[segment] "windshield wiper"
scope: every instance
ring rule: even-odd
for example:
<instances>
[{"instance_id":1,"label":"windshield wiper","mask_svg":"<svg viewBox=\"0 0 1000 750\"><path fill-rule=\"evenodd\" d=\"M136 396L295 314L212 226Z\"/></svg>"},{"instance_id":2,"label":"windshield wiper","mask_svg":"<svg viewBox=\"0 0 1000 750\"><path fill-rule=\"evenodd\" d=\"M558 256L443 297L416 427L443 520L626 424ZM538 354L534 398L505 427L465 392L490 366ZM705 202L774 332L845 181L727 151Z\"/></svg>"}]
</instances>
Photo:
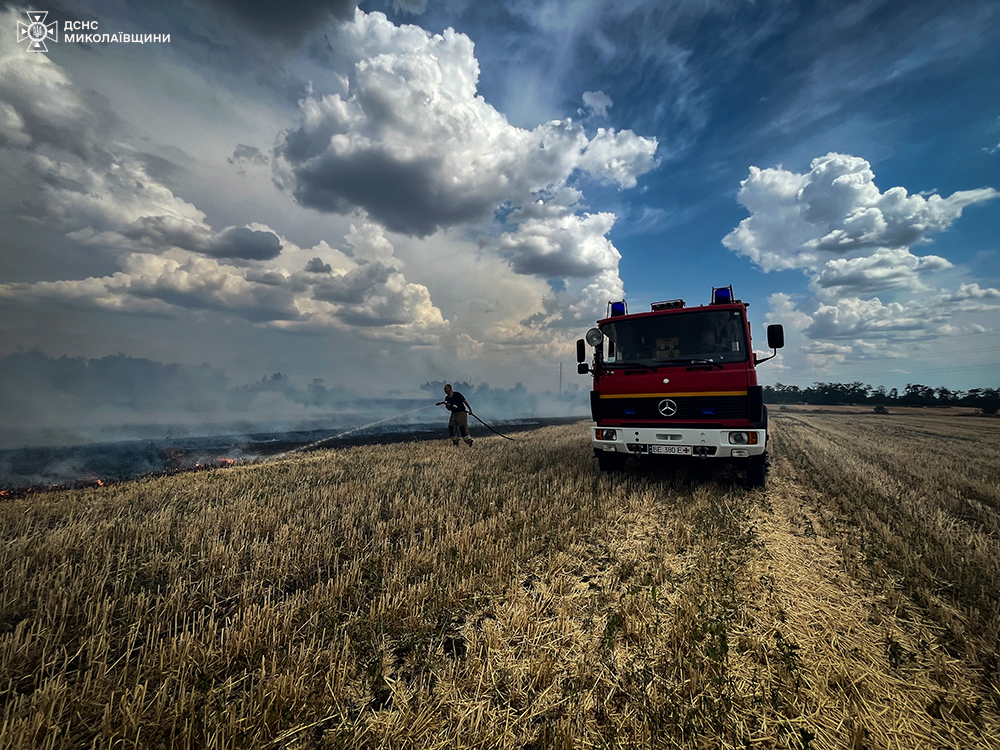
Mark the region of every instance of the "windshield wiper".
<instances>
[{"instance_id":1,"label":"windshield wiper","mask_svg":"<svg viewBox=\"0 0 1000 750\"><path fill-rule=\"evenodd\" d=\"M689 359L682 361L686 364L693 365L709 365L716 366L723 370L724 366L722 363L710 360L704 359Z\"/></svg>"},{"instance_id":2,"label":"windshield wiper","mask_svg":"<svg viewBox=\"0 0 1000 750\"><path fill-rule=\"evenodd\" d=\"M723 370L724 366L722 363L706 359L682 358L684 359L673 359L658 365L660 367L689 365L706 365L718 367Z\"/></svg>"},{"instance_id":3,"label":"windshield wiper","mask_svg":"<svg viewBox=\"0 0 1000 750\"><path fill-rule=\"evenodd\" d=\"M601 362L601 370L609 370L631 368L641 368L656 372L661 365L654 366L639 362Z\"/></svg>"}]
</instances>

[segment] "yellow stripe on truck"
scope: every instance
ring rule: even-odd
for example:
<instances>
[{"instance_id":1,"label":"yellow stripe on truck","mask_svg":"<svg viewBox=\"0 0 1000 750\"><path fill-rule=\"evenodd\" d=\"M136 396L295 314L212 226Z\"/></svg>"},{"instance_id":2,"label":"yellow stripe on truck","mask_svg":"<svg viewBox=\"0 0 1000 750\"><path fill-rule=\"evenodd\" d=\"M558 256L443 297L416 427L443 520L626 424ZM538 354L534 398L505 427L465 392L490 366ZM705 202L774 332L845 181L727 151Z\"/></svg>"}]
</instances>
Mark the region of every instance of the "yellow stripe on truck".
<instances>
[{"instance_id":1,"label":"yellow stripe on truck","mask_svg":"<svg viewBox=\"0 0 1000 750\"><path fill-rule=\"evenodd\" d=\"M642 398L660 398L683 397L700 397L723 396L746 396L748 391L718 391L714 392L686 392L664 393L636 393L614 394L598 394L601 399Z\"/></svg>"}]
</instances>

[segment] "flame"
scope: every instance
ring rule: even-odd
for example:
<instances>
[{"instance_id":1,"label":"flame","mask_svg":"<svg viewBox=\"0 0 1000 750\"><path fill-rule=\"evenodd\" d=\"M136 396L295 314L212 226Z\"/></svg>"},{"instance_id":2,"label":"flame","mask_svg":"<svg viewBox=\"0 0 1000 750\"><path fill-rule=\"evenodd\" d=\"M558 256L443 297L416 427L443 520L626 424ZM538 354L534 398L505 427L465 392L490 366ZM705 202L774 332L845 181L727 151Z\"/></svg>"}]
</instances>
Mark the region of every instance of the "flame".
<instances>
[{"instance_id":1,"label":"flame","mask_svg":"<svg viewBox=\"0 0 1000 750\"><path fill-rule=\"evenodd\" d=\"M218 459L219 463L225 466L230 466L234 464L236 460L226 457L222 457Z\"/></svg>"},{"instance_id":2,"label":"flame","mask_svg":"<svg viewBox=\"0 0 1000 750\"><path fill-rule=\"evenodd\" d=\"M96 484L99 486L104 486L104 483L100 478L96 479Z\"/></svg>"}]
</instances>

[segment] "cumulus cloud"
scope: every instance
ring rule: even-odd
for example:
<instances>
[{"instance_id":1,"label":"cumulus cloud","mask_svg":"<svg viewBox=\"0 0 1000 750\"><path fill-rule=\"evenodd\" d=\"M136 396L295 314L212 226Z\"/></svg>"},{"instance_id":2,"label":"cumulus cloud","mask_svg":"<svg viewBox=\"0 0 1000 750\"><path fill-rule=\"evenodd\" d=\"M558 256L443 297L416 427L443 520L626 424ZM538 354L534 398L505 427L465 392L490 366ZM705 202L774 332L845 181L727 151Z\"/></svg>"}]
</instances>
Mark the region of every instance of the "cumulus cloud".
<instances>
[{"instance_id":1,"label":"cumulus cloud","mask_svg":"<svg viewBox=\"0 0 1000 750\"><path fill-rule=\"evenodd\" d=\"M581 124L568 120L545 122L530 131L514 127L476 92L479 70L472 41L451 29L434 36L414 26L394 26L381 13L358 13L354 22L337 30L338 41L356 56L344 91L307 97L301 102L302 122L286 134L276 151L276 178L302 205L341 214L360 207L389 230L424 237L443 227L489 218L496 207L505 202L528 203L533 192L565 184L577 169L624 188L634 186L638 177L655 166L656 140L639 137L630 131L600 130L591 140Z\"/></svg>"},{"instance_id":2,"label":"cumulus cloud","mask_svg":"<svg viewBox=\"0 0 1000 750\"><path fill-rule=\"evenodd\" d=\"M513 232L503 233L499 241L500 253L509 258L515 273L550 277L592 277L603 271L616 271L621 255L606 236L614 224L615 216L609 213L587 214L582 215L567 213L560 217L539 219L530 217Z\"/></svg>"},{"instance_id":3,"label":"cumulus cloud","mask_svg":"<svg viewBox=\"0 0 1000 750\"><path fill-rule=\"evenodd\" d=\"M861 293L916 284L919 273L950 267L946 260L932 256L920 258L909 252L914 245L929 241L930 235L947 229L968 206L998 197L998 192L991 188L955 192L949 197L910 195L900 186L882 192L876 187L869 162L853 156L831 153L813 160L809 173L797 174L781 168L765 169L751 167L749 177L741 183L738 199L752 214L722 241L728 248L751 259L765 271L797 268L820 277L819 286L849 288Z\"/></svg>"},{"instance_id":4,"label":"cumulus cloud","mask_svg":"<svg viewBox=\"0 0 1000 750\"><path fill-rule=\"evenodd\" d=\"M402 268L402 262L394 256L394 247L385 235L383 227L370 221L365 220L356 225L351 223L350 229L345 237L345 241L350 248L352 257L361 262L391 263L398 268Z\"/></svg>"},{"instance_id":5,"label":"cumulus cloud","mask_svg":"<svg viewBox=\"0 0 1000 750\"><path fill-rule=\"evenodd\" d=\"M151 173L148 157L117 141L103 125L114 118L95 107L102 100L78 97L65 72L43 55L11 54L9 42L0 46L0 140L37 178L37 189L26 201L35 217L63 231L71 240L109 251L121 270L107 276L49 282L0 284L0 297L27 302L57 303L133 313L173 316L184 313L214 312L235 316L263 326L294 330L353 329L368 338L432 342L448 331L448 323L431 301L426 286L407 282L381 227L362 220L344 238L351 254L334 249L324 241L308 249L299 248L261 223L213 229L200 209L178 196ZM260 164L267 159L257 149L240 144L228 161L236 165Z\"/></svg>"},{"instance_id":6,"label":"cumulus cloud","mask_svg":"<svg viewBox=\"0 0 1000 750\"><path fill-rule=\"evenodd\" d=\"M794 331L801 331L813 342L838 342L845 346L854 346L854 351L883 356L899 356L902 352L896 345L960 332L981 332L974 326L968 330L954 326L953 321L960 313L1000 311L1000 290L980 287L976 284L964 284L954 291L943 290L901 301L884 302L879 298L846 297L827 302L811 302L807 299L795 301L787 294L780 293L770 296L771 312L767 315L770 322L781 323ZM809 351L817 351L809 343Z\"/></svg>"},{"instance_id":7,"label":"cumulus cloud","mask_svg":"<svg viewBox=\"0 0 1000 750\"><path fill-rule=\"evenodd\" d=\"M839 299L835 304L820 304L817 310L811 315L813 322L804 332L812 339L825 340L843 338L856 338L874 334L886 334L892 332L923 331L929 322L914 309L895 302L884 305L878 297L866 300L855 297Z\"/></svg>"},{"instance_id":8,"label":"cumulus cloud","mask_svg":"<svg viewBox=\"0 0 1000 750\"><path fill-rule=\"evenodd\" d=\"M598 317L603 317L608 301L624 298L624 288L616 269L602 271L591 281L569 285L561 289L556 289L542 299L543 310L521 321L515 331L513 338L534 338L540 333L547 335L551 331L570 330L578 333L581 326L590 326ZM569 338L579 338L575 334Z\"/></svg>"},{"instance_id":9,"label":"cumulus cloud","mask_svg":"<svg viewBox=\"0 0 1000 750\"><path fill-rule=\"evenodd\" d=\"M617 268L621 256L608 237L616 216L587 208L582 189L594 179L626 190L655 165L656 142L627 130L589 129L567 118L518 129L476 93L479 71L471 40L451 30L434 36L415 26L394 26L382 14L358 12L330 34L328 91L308 93L300 102L301 122L281 135L272 155L243 142L220 155L240 174L267 169L303 205L350 215L350 231L304 248L248 215L244 226L211 226L207 214L169 185L162 167L127 143L109 107L99 98L79 97L67 73L44 56L6 55L0 47L0 141L37 179L25 201L34 217L79 243L104 251L118 264L116 272L83 279L0 285L0 297L20 302L96 308L130 314L211 319L229 315L268 328L292 331L348 330L363 338L451 348L463 356L505 358L518 349L535 358L569 349L576 329L594 322L610 299L624 296ZM611 101L588 91L587 105L605 115ZM449 261L442 264L440 246L450 247ZM392 243L410 247L401 258ZM486 240L470 241L470 228Z\"/></svg>"},{"instance_id":10,"label":"cumulus cloud","mask_svg":"<svg viewBox=\"0 0 1000 750\"><path fill-rule=\"evenodd\" d=\"M212 311L230 314L257 324L285 330L344 329L357 326L364 337L433 342L447 331L448 323L432 303L426 286L410 283L394 269L377 262L354 266L346 272L323 263L321 273L311 260L304 272L297 273L282 269L241 268L188 252L175 251L172 257L137 252L124 257L124 269L109 276L49 282L0 284L0 297L21 301L86 306L121 312L173 316L185 311ZM293 247L298 255L316 251L318 247L303 251Z\"/></svg>"},{"instance_id":11,"label":"cumulus cloud","mask_svg":"<svg viewBox=\"0 0 1000 750\"><path fill-rule=\"evenodd\" d=\"M957 320L962 313L1000 309L996 290L969 283L952 292L933 283L933 274L956 269L944 256L914 254L913 248L929 241L934 234L948 229L968 206L998 197L992 188L956 192L947 197L911 195L902 186L879 191L869 162L857 157L832 153L813 160L809 171L801 174L780 168L766 169L752 168L737 197L751 214L723 240L726 247L751 259L765 271L800 269L808 276L810 295L773 294L767 320L785 325L790 331L788 357L803 356L810 367L824 367L861 362L871 358L901 358L911 354L913 343L968 330Z\"/></svg>"},{"instance_id":12,"label":"cumulus cloud","mask_svg":"<svg viewBox=\"0 0 1000 750\"><path fill-rule=\"evenodd\" d=\"M785 329L801 330L812 324L812 319L806 314L798 310L794 301L791 296L785 293L775 293L768 298L770 311L767 315L768 323L781 323Z\"/></svg>"},{"instance_id":13,"label":"cumulus cloud","mask_svg":"<svg viewBox=\"0 0 1000 750\"><path fill-rule=\"evenodd\" d=\"M824 289L848 288L857 293L874 293L882 290L901 288L910 289L921 288L920 275L925 272L951 268L952 264L946 259L932 255L917 257L904 248L880 248L871 255L848 259L840 258L828 261L815 279L815 284Z\"/></svg>"}]
</instances>

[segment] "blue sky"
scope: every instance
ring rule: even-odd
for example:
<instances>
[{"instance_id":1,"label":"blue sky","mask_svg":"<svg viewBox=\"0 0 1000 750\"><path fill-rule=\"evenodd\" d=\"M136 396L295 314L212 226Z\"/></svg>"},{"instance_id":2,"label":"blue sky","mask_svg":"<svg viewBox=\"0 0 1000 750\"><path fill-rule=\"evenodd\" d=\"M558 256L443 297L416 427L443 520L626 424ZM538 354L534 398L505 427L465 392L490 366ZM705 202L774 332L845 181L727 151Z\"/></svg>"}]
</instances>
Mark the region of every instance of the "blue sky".
<instances>
[{"instance_id":1,"label":"blue sky","mask_svg":"<svg viewBox=\"0 0 1000 750\"><path fill-rule=\"evenodd\" d=\"M760 370L763 382L856 381L902 388L909 381L956 388L995 387L1000 361L1000 8L988 2L587 2L583 0L495 3L422 0L243 3L221 0L194 6L91 1L47 6L61 33L46 53L29 51L14 32L26 8L5 3L0 23L0 355L37 348L52 358L125 355L187 366L206 363L242 383L279 370L306 383L316 377L360 392L413 391L423 380L459 380L554 390L560 360L572 369L574 341L624 292L633 311L665 297L706 303L712 286L731 284L749 302L758 349L767 323L784 323L788 346ZM65 22L96 22L99 33L171 34L169 43L66 42Z\"/></svg>"}]
</instances>

